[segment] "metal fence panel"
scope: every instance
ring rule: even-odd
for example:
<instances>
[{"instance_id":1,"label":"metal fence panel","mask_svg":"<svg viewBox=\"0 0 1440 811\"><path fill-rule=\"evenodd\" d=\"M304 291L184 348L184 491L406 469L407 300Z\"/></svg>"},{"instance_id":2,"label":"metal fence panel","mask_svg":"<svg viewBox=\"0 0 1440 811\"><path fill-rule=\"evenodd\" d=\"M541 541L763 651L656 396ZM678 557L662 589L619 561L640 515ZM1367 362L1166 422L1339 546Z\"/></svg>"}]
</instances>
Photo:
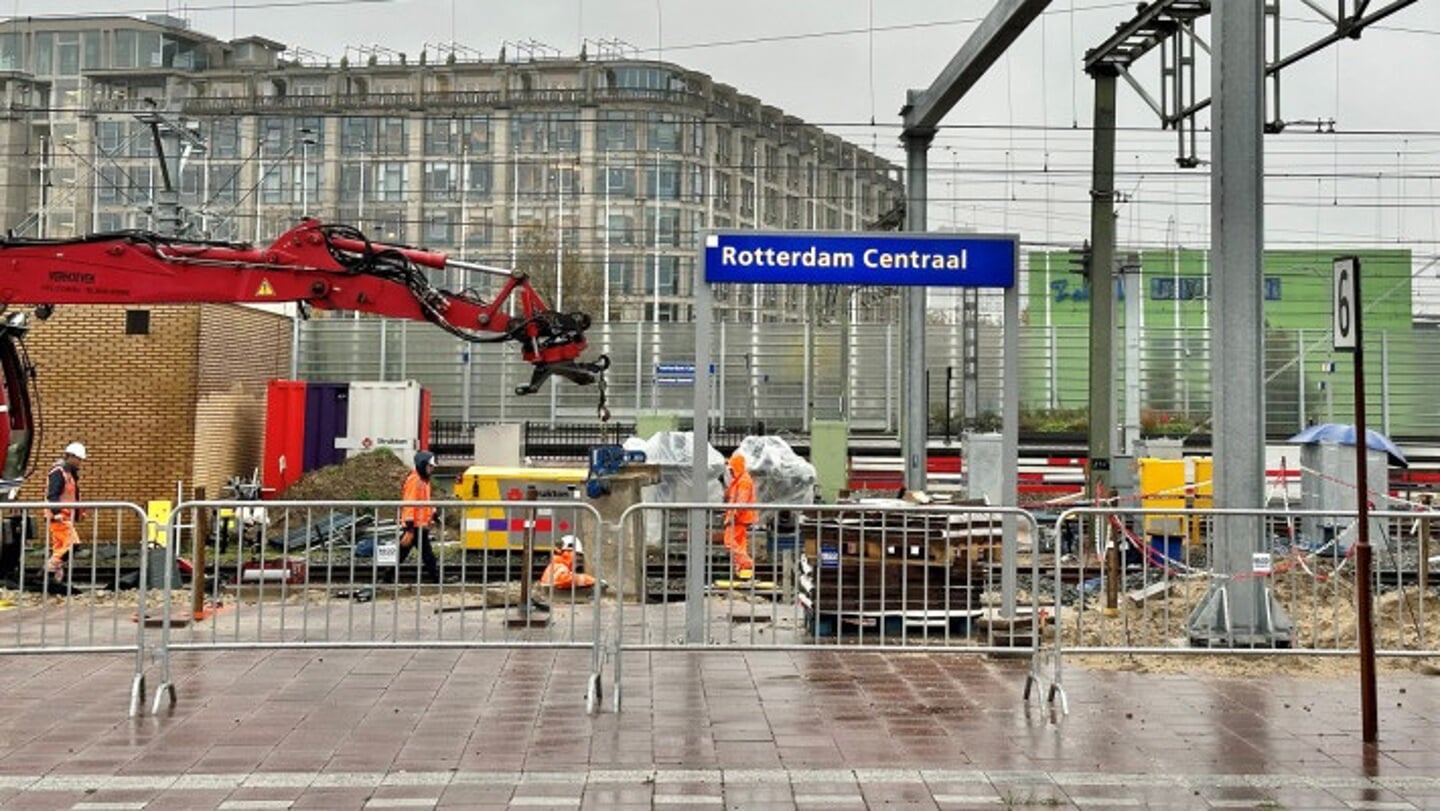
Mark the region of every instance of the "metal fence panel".
<instances>
[{"instance_id":1,"label":"metal fence panel","mask_svg":"<svg viewBox=\"0 0 1440 811\"><path fill-rule=\"evenodd\" d=\"M1358 645L1355 594L1355 513L1322 510L1150 509L1105 507L1070 509L1059 518L1044 578L1024 585L1052 606L1057 623L1046 643L1065 654L1238 654L1333 655L1354 654ZM1377 653L1383 656L1440 656L1440 601L1429 582L1432 512L1371 511L1377 531L1372 530L1375 566L1372 575ZM1264 646L1206 639L1203 646L1192 643L1189 622L1207 592L1230 578L1264 580L1282 616L1288 616L1290 631ZM1262 534L1254 543L1254 551L1261 555L1252 571L1232 573L1214 571L1217 518L1256 515ZM1106 553L1113 548L1116 566L1106 566ZM1306 535L1306 527L1315 527L1313 538Z\"/></svg>"},{"instance_id":2,"label":"metal fence panel","mask_svg":"<svg viewBox=\"0 0 1440 811\"><path fill-rule=\"evenodd\" d=\"M577 501L448 501L307 502L199 501L179 504L170 524L172 560L183 552L204 575L161 584L165 608L159 652L165 677L154 701L158 711L164 698L175 699L168 663L175 650L286 648L541 648L590 650L594 656L591 707L598 701L602 640L600 583L589 589L567 588L552 576L547 586L542 573L554 545L567 535L579 538L582 546L600 550L600 517L593 507ZM400 550L399 507L419 505L436 509L431 538L438 563L430 573L422 549ZM225 512L235 520L226 525L217 522Z\"/></svg>"},{"instance_id":3,"label":"metal fence panel","mask_svg":"<svg viewBox=\"0 0 1440 811\"><path fill-rule=\"evenodd\" d=\"M615 706L619 710L623 652L639 650L850 650L920 650L965 653L1036 652L1039 644L1037 631L1048 619L1037 604L1015 601L1015 557L1004 548L1027 547L1038 534L1033 516L1019 509L981 506L924 506L889 502L845 505L756 505L761 519L749 527L746 542L758 560L752 578L742 580L723 541L738 519L725 505L634 505L621 516L616 610L612 635L616 641ZM696 513L705 535L700 558L694 557L689 530ZM691 602L696 584L701 584L701 602Z\"/></svg>"},{"instance_id":4,"label":"metal fence panel","mask_svg":"<svg viewBox=\"0 0 1440 811\"><path fill-rule=\"evenodd\" d=\"M134 716L143 700L146 643L146 581L149 558L145 536L150 526L145 511L135 504L116 502L79 502L62 505L76 514L69 524L47 519L47 509L62 506L33 502L10 502L0 523L0 601L7 609L0 612L0 654L53 653L124 653L136 656L130 711ZM48 562L58 557L62 566L51 572ZM59 557L57 542L71 544Z\"/></svg>"}]
</instances>

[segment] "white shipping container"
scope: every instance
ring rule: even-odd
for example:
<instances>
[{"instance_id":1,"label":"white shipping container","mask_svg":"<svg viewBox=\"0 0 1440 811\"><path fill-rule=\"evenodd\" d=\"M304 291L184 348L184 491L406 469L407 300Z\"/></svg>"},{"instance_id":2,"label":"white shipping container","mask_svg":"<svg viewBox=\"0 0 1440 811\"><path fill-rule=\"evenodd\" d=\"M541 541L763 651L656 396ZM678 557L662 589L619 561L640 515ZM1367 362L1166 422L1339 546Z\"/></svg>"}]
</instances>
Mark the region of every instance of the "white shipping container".
<instances>
[{"instance_id":1,"label":"white shipping container","mask_svg":"<svg viewBox=\"0 0 1440 811\"><path fill-rule=\"evenodd\" d=\"M348 436L336 440L336 447L346 450L348 458L381 447L390 449L408 464L420 445L424 418L424 391L418 382L412 380L395 382L362 381L350 383L348 406Z\"/></svg>"}]
</instances>

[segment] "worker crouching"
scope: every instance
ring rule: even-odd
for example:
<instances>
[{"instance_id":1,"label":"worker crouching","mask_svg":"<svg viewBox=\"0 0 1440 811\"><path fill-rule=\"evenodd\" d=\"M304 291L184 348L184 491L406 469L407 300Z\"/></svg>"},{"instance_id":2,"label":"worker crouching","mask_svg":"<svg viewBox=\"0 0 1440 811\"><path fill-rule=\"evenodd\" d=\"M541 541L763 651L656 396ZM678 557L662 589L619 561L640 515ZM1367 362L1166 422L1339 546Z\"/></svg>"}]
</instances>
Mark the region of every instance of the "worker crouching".
<instances>
[{"instance_id":1,"label":"worker crouching","mask_svg":"<svg viewBox=\"0 0 1440 811\"><path fill-rule=\"evenodd\" d=\"M542 574L540 582L542 586L565 590L592 588L596 583L596 579L590 575L577 572L577 554L583 554L583 549L578 539L572 535L566 535L561 540L560 544L553 552L549 563Z\"/></svg>"}]
</instances>

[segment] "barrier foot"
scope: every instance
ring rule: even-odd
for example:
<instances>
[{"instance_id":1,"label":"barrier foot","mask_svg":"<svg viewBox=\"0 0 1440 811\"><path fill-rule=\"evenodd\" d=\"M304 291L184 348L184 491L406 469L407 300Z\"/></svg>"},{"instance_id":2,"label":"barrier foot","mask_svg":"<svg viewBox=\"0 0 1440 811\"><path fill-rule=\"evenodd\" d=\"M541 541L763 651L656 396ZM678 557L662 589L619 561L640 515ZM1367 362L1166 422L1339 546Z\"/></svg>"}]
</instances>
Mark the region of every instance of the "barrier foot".
<instances>
[{"instance_id":1,"label":"barrier foot","mask_svg":"<svg viewBox=\"0 0 1440 811\"><path fill-rule=\"evenodd\" d=\"M591 674L588 686L586 700L586 711L587 715L596 715L599 705L603 699L603 691L601 675L597 672Z\"/></svg>"},{"instance_id":2,"label":"barrier foot","mask_svg":"<svg viewBox=\"0 0 1440 811\"><path fill-rule=\"evenodd\" d=\"M162 703L167 695L169 700L168 705L168 709L173 710L176 704L176 693L172 683L166 682L159 686L157 689L152 707L152 715L159 715L162 708Z\"/></svg>"},{"instance_id":3,"label":"barrier foot","mask_svg":"<svg viewBox=\"0 0 1440 811\"><path fill-rule=\"evenodd\" d=\"M1060 709L1062 715L1068 715L1068 700L1063 686L1053 682L1049 690L1048 701L1053 705L1057 697L1059 698Z\"/></svg>"},{"instance_id":4,"label":"barrier foot","mask_svg":"<svg viewBox=\"0 0 1440 811\"><path fill-rule=\"evenodd\" d=\"M1023 700L1028 703L1030 701L1032 694L1032 688L1038 684L1038 680L1033 672L1028 674L1026 680L1023 692Z\"/></svg>"},{"instance_id":5,"label":"barrier foot","mask_svg":"<svg viewBox=\"0 0 1440 811\"><path fill-rule=\"evenodd\" d=\"M145 676L142 674L136 674L133 679L129 706L129 718L135 718L140 714L142 705L144 704L146 691L145 682Z\"/></svg>"}]
</instances>

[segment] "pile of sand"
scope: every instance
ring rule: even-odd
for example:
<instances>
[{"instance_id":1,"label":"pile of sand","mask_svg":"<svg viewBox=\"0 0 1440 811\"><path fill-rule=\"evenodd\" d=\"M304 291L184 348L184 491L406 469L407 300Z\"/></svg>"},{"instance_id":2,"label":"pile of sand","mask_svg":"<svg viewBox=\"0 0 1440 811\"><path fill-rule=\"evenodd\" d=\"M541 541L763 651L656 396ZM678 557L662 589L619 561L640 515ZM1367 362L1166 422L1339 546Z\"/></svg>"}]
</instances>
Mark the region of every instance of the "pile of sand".
<instances>
[{"instance_id":1,"label":"pile of sand","mask_svg":"<svg viewBox=\"0 0 1440 811\"><path fill-rule=\"evenodd\" d=\"M1060 631L1063 647L1188 647L1186 630L1188 617L1211 587L1211 577L1204 575L1186 579L1172 578L1169 591L1137 603L1122 593L1117 613L1107 617L1101 595L1088 596L1083 614L1069 605L1062 610ZM1272 593L1293 622L1292 648L1304 650L1355 649L1358 645L1358 616L1353 566L1336 572L1312 565L1310 571L1296 565L1269 577ZM1358 671L1356 656L1254 656L1246 655L1162 656L1117 654L1066 658L1083 666L1149 672L1196 672L1240 676L1270 673L1348 673ZM1440 594L1410 586L1377 592L1373 613L1376 650L1433 650L1440 646ZM1434 667L1424 659L1381 658L1384 668L1403 670L1428 670Z\"/></svg>"}]
</instances>

